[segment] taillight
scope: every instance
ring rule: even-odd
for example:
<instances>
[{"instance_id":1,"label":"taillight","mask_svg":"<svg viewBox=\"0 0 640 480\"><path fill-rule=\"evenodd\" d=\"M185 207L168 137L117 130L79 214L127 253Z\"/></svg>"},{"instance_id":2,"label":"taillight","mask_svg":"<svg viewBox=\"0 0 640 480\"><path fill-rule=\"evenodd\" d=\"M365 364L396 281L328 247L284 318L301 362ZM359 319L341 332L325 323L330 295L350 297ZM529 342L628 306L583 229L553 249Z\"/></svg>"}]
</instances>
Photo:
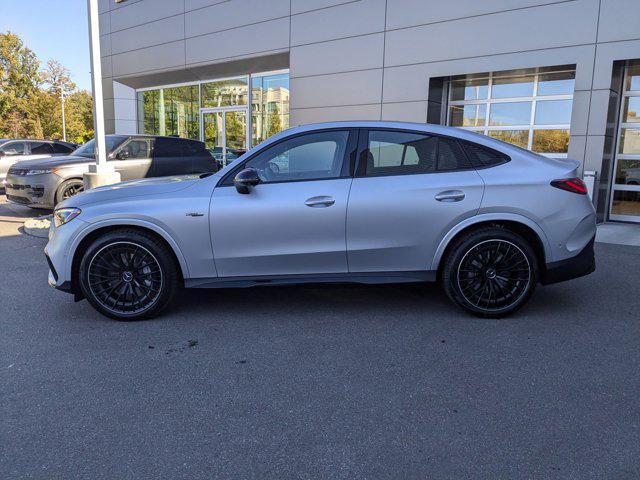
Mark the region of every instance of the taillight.
<instances>
[{"instance_id":1,"label":"taillight","mask_svg":"<svg viewBox=\"0 0 640 480\"><path fill-rule=\"evenodd\" d=\"M582 179L578 178L565 178L551 181L552 186L563 190L578 194L585 195L587 194L587 189L586 185Z\"/></svg>"}]
</instances>

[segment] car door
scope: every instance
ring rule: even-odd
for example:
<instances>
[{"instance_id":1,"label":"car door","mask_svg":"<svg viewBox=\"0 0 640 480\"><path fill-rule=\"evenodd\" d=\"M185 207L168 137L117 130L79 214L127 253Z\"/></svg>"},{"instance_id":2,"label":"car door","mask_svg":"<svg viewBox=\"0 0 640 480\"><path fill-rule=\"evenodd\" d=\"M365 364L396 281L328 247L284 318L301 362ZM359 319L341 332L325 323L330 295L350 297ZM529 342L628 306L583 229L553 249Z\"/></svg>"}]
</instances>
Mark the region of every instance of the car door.
<instances>
[{"instance_id":1,"label":"car door","mask_svg":"<svg viewBox=\"0 0 640 480\"><path fill-rule=\"evenodd\" d=\"M122 181L138 179L145 177L151 163L151 138L138 138L134 137L126 141L113 152L111 160L116 171L120 173Z\"/></svg>"},{"instance_id":2,"label":"car door","mask_svg":"<svg viewBox=\"0 0 640 480\"><path fill-rule=\"evenodd\" d=\"M455 139L417 132L373 129L361 133L358 170L351 189L347 215L347 243L349 272L398 272L429 270L436 250L445 233L463 218L474 215L479 208L484 188L482 179L471 165L460 145Z\"/></svg>"},{"instance_id":3,"label":"car door","mask_svg":"<svg viewBox=\"0 0 640 480\"><path fill-rule=\"evenodd\" d=\"M309 132L285 139L264 148L237 167L214 189L210 211L210 224L214 256L219 276L224 277L331 274L347 272L345 237L345 225L347 202L352 179L350 158L355 158L357 130L340 129ZM237 172L246 168L256 168L261 181L246 194L239 193L233 185L233 178Z\"/></svg>"},{"instance_id":4,"label":"car door","mask_svg":"<svg viewBox=\"0 0 640 480\"><path fill-rule=\"evenodd\" d=\"M7 142L0 146L0 178L5 178L8 171L11 165L21 160L25 159L25 154L27 151L25 142L21 141L10 141L12 142Z\"/></svg>"}]
</instances>

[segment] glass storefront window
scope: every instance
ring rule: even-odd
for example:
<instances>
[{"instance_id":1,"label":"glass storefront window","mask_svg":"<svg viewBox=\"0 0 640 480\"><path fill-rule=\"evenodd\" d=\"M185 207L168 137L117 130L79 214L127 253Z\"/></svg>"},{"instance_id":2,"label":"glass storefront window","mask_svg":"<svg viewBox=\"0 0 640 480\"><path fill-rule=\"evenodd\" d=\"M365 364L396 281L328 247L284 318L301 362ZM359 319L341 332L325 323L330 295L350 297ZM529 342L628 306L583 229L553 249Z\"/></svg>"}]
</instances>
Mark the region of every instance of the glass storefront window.
<instances>
[{"instance_id":1,"label":"glass storefront window","mask_svg":"<svg viewBox=\"0 0 640 480\"><path fill-rule=\"evenodd\" d=\"M537 153L568 153L569 137L569 129L539 129L533 131L533 137L532 150Z\"/></svg>"},{"instance_id":2,"label":"glass storefront window","mask_svg":"<svg viewBox=\"0 0 640 480\"><path fill-rule=\"evenodd\" d=\"M615 181L616 184L623 185L640 185L640 159L619 159L617 163Z\"/></svg>"},{"instance_id":3,"label":"glass storefront window","mask_svg":"<svg viewBox=\"0 0 640 480\"><path fill-rule=\"evenodd\" d=\"M633 191L615 190L613 196L611 210L611 214L618 215L623 215L627 216L640 217L640 191Z\"/></svg>"},{"instance_id":4,"label":"glass storefront window","mask_svg":"<svg viewBox=\"0 0 640 480\"><path fill-rule=\"evenodd\" d=\"M548 101L538 101L536 106L535 119L535 125L546 125L571 124L572 100L550 100Z\"/></svg>"},{"instance_id":5,"label":"glass storefront window","mask_svg":"<svg viewBox=\"0 0 640 480\"><path fill-rule=\"evenodd\" d=\"M636 97L626 97L624 100L624 105L623 112L622 121L626 123L636 123L640 122L640 96Z\"/></svg>"},{"instance_id":6,"label":"glass storefront window","mask_svg":"<svg viewBox=\"0 0 640 480\"><path fill-rule=\"evenodd\" d=\"M494 79L491 94L493 98L505 98L528 97L533 96L534 76L525 76L523 77L498 77Z\"/></svg>"},{"instance_id":7,"label":"glass storefront window","mask_svg":"<svg viewBox=\"0 0 640 480\"><path fill-rule=\"evenodd\" d=\"M489 80L487 76L486 78L467 78L459 80L452 80L451 85L451 96L452 100L471 100L486 99L488 95L488 88Z\"/></svg>"},{"instance_id":8,"label":"glass storefront window","mask_svg":"<svg viewBox=\"0 0 640 480\"><path fill-rule=\"evenodd\" d=\"M504 103L495 103L491 105L490 121L490 125L497 126L526 125L530 124L531 108L531 102L508 102Z\"/></svg>"},{"instance_id":9,"label":"glass storefront window","mask_svg":"<svg viewBox=\"0 0 640 480\"><path fill-rule=\"evenodd\" d=\"M228 106L248 105L248 78L240 78L203 83L201 86L201 96L202 94L201 104L202 108L212 108Z\"/></svg>"},{"instance_id":10,"label":"glass storefront window","mask_svg":"<svg viewBox=\"0 0 640 480\"><path fill-rule=\"evenodd\" d=\"M490 130L487 134L491 137L505 142L510 143L523 148L527 148L528 144L529 132L528 130Z\"/></svg>"},{"instance_id":11,"label":"glass storefront window","mask_svg":"<svg viewBox=\"0 0 640 480\"><path fill-rule=\"evenodd\" d=\"M629 154L640 155L640 129L632 128L623 128L621 131L619 154Z\"/></svg>"},{"instance_id":12,"label":"glass storefront window","mask_svg":"<svg viewBox=\"0 0 640 480\"><path fill-rule=\"evenodd\" d=\"M240 152L248 147L249 139L254 145L289 127L289 74L285 72L276 74L253 74L249 76L232 79L210 81L192 85L160 88L138 92L138 132L156 135L174 135L187 138L202 139L209 143L213 142L215 126L212 122L212 111L232 109L235 113L226 116L227 131L225 136L229 149L235 149ZM251 135L247 137L246 131L247 119L251 122ZM205 132L200 132L201 114ZM208 113L201 113L201 109L210 109Z\"/></svg>"},{"instance_id":13,"label":"glass storefront window","mask_svg":"<svg viewBox=\"0 0 640 480\"><path fill-rule=\"evenodd\" d=\"M251 112L252 120L252 145L256 145L273 135L285 129L289 128L289 74L278 74L266 76L252 77L252 96Z\"/></svg>"},{"instance_id":14,"label":"glass storefront window","mask_svg":"<svg viewBox=\"0 0 640 480\"><path fill-rule=\"evenodd\" d=\"M566 72L549 73L539 74L538 90L537 93L539 96L558 95L572 95L574 90L575 80L575 71L568 71Z\"/></svg>"},{"instance_id":15,"label":"glass storefront window","mask_svg":"<svg viewBox=\"0 0 640 480\"><path fill-rule=\"evenodd\" d=\"M156 135L174 135L184 138L199 139L199 118L198 85L193 85L140 92L138 93L139 101L142 111L144 133Z\"/></svg>"},{"instance_id":16,"label":"glass storefront window","mask_svg":"<svg viewBox=\"0 0 640 480\"><path fill-rule=\"evenodd\" d=\"M625 84L625 90L630 91L640 91L640 63L636 62L635 63L627 67L627 72Z\"/></svg>"},{"instance_id":17,"label":"glass storefront window","mask_svg":"<svg viewBox=\"0 0 640 480\"><path fill-rule=\"evenodd\" d=\"M472 104L468 105L454 106L450 107L450 125L454 126L477 127L486 125L486 104Z\"/></svg>"},{"instance_id":18,"label":"glass storefront window","mask_svg":"<svg viewBox=\"0 0 640 480\"><path fill-rule=\"evenodd\" d=\"M567 155L573 100L573 93L575 82L575 65L562 65L561 66L494 72L453 77L449 82L449 92L448 125L455 126L486 134L490 136L545 155L563 157Z\"/></svg>"}]
</instances>

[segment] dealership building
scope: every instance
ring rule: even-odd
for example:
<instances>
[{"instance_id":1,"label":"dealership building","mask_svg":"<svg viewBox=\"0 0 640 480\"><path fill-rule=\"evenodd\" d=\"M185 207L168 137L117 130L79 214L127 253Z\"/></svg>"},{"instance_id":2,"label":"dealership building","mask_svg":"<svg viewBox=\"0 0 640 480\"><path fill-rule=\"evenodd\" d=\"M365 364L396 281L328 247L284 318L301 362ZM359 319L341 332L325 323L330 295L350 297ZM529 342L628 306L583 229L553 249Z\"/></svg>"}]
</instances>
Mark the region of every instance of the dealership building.
<instances>
[{"instance_id":1,"label":"dealership building","mask_svg":"<svg viewBox=\"0 0 640 480\"><path fill-rule=\"evenodd\" d=\"M632 0L100 0L101 55L107 133L145 133L173 135L203 140L211 151L229 159L288 126L334 120L392 120L446 124L480 132L548 156L581 160L584 177L593 183L593 197L599 220L640 222L640 1Z\"/></svg>"}]
</instances>

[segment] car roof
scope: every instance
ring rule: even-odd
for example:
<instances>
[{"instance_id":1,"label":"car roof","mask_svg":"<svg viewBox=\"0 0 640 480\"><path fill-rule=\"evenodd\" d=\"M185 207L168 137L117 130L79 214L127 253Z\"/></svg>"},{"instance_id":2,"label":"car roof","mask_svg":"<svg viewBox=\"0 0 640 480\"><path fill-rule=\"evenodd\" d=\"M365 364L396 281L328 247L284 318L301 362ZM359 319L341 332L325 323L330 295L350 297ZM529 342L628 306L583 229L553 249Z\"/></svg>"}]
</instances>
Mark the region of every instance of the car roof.
<instances>
[{"instance_id":1,"label":"car roof","mask_svg":"<svg viewBox=\"0 0 640 480\"><path fill-rule=\"evenodd\" d=\"M359 121L355 120L353 121L345 121L327 122L295 126L281 132L271 137L264 142L265 146L273 142L298 133L312 132L317 130L341 128L350 128L404 130L437 135L447 136L465 140L491 148L510 155L527 154L532 156L532 153L515 146L475 132L456 127L445 126L437 124L419 123L392 121L375 121L367 120Z\"/></svg>"},{"instance_id":2,"label":"car roof","mask_svg":"<svg viewBox=\"0 0 640 480\"><path fill-rule=\"evenodd\" d=\"M165 138L175 140L200 142L200 140L194 139L185 138L181 137L164 135L138 134L107 134L106 137L114 137L147 138Z\"/></svg>"}]
</instances>

